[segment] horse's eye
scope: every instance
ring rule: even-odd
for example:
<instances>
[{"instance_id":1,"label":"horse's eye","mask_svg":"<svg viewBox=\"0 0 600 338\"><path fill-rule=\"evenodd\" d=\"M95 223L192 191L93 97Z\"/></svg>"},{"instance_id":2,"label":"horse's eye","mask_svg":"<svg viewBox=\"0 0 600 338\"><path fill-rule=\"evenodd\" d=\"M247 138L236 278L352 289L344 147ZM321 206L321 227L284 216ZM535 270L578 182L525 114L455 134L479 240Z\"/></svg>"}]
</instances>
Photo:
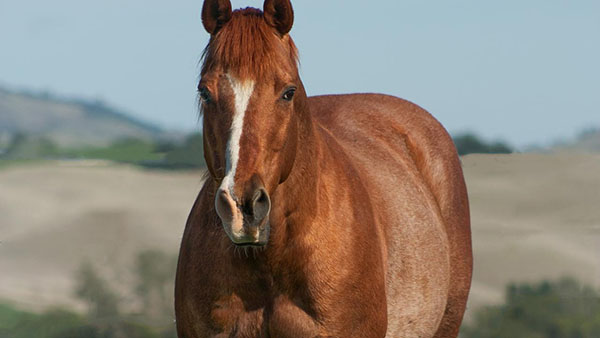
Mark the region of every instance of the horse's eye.
<instances>
[{"instance_id":1,"label":"horse's eye","mask_svg":"<svg viewBox=\"0 0 600 338\"><path fill-rule=\"evenodd\" d=\"M199 93L201 100L205 103L211 102L212 98L210 91L205 87L200 87L199 89Z\"/></svg>"},{"instance_id":2,"label":"horse's eye","mask_svg":"<svg viewBox=\"0 0 600 338\"><path fill-rule=\"evenodd\" d=\"M290 88L282 95L282 99L286 101L291 101L293 98L296 91L296 88Z\"/></svg>"}]
</instances>

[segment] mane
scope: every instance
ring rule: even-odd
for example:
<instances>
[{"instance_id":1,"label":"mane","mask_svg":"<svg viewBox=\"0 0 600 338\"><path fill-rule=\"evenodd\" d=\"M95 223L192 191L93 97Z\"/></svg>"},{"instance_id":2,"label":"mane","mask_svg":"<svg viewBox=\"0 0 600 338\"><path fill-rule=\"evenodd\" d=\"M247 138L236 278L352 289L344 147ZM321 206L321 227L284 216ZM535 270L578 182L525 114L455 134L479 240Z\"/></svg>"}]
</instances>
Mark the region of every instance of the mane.
<instances>
[{"instance_id":1,"label":"mane","mask_svg":"<svg viewBox=\"0 0 600 338\"><path fill-rule=\"evenodd\" d=\"M243 79L252 77L257 78L263 77L283 68L287 72L297 72L298 54L295 44L289 35L281 37L274 28L267 24L261 10L253 8L247 8L234 11L231 19L217 34L212 36L203 54L202 74L221 66L226 71L232 73L236 76Z\"/></svg>"}]
</instances>

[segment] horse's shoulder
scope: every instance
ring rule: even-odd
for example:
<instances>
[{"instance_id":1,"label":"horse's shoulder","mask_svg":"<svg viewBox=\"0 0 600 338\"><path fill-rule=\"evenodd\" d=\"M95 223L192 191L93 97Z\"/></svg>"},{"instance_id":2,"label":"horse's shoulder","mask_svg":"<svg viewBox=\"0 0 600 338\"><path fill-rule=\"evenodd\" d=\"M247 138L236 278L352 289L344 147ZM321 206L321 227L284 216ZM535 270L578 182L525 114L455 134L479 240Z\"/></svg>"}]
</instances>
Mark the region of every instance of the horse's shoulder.
<instances>
[{"instance_id":1,"label":"horse's shoulder","mask_svg":"<svg viewBox=\"0 0 600 338\"><path fill-rule=\"evenodd\" d=\"M397 142L399 136L412 147L418 148L419 152L435 152L444 157L456 157L456 151L449 135L442 125L426 110L411 102L394 96L379 94L346 94L344 95L335 95L317 96L309 98L311 113L317 123L321 125L342 141L349 134L366 136L365 140L382 143Z\"/></svg>"}]
</instances>

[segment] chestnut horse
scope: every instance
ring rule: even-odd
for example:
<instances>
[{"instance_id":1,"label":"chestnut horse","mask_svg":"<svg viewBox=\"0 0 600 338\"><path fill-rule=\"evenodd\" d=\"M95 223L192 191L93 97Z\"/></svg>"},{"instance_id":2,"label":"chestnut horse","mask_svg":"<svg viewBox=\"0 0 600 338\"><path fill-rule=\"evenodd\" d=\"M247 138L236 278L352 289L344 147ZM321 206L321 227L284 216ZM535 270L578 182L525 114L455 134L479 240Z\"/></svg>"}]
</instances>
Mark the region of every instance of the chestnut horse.
<instances>
[{"instance_id":1,"label":"chestnut horse","mask_svg":"<svg viewBox=\"0 0 600 338\"><path fill-rule=\"evenodd\" d=\"M205 0L201 21L212 37L206 49L198 88L203 112L204 154L210 176L205 182L189 216L181 246L175 290L178 337L457 337L471 282L472 261L468 199L460 162L452 141L445 129L428 113L412 103L391 96L366 94L307 97L299 76L296 48L289 34L294 19L290 0L265 0L263 11L250 8L232 11L229 0Z\"/></svg>"}]
</instances>

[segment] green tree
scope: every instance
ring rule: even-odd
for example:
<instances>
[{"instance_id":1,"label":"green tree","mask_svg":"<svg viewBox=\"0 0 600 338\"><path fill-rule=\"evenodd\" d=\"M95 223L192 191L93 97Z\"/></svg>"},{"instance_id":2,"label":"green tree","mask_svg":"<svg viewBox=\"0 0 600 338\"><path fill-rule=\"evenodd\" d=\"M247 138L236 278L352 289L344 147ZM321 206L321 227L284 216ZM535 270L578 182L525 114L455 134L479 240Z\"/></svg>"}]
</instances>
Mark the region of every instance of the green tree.
<instances>
[{"instance_id":1,"label":"green tree","mask_svg":"<svg viewBox=\"0 0 600 338\"><path fill-rule=\"evenodd\" d=\"M172 318L172 289L176 266L177 257L173 255L169 255L159 250L147 250L141 252L137 257L135 265L135 270L137 278L136 292L142 302L143 308L143 314L154 322L163 320L167 322Z\"/></svg>"},{"instance_id":2,"label":"green tree","mask_svg":"<svg viewBox=\"0 0 600 338\"><path fill-rule=\"evenodd\" d=\"M484 141L474 134L472 133L466 133L461 135L460 135L453 138L456 147L458 152L460 156L472 153L492 153L507 154L513 152L509 146L502 142L498 142L488 143Z\"/></svg>"},{"instance_id":3,"label":"green tree","mask_svg":"<svg viewBox=\"0 0 600 338\"><path fill-rule=\"evenodd\" d=\"M118 298L115 292L111 290L106 281L99 276L92 264L88 262L84 262L77 271L76 278L76 284L75 295L87 304L90 318L94 320L104 321L108 319L114 318L119 315L118 306Z\"/></svg>"},{"instance_id":4,"label":"green tree","mask_svg":"<svg viewBox=\"0 0 600 338\"><path fill-rule=\"evenodd\" d=\"M58 148L50 139L35 137L21 133L17 133L12 139L5 151L3 157L11 159L33 159L55 157L58 153Z\"/></svg>"},{"instance_id":5,"label":"green tree","mask_svg":"<svg viewBox=\"0 0 600 338\"><path fill-rule=\"evenodd\" d=\"M19 310L7 304L0 304L0 338L77 338L74 336L66 335L66 333L83 327L87 325L84 317L69 311L57 308L49 310L41 314L35 314ZM76 337L96 338L88 332L86 336L78 336Z\"/></svg>"},{"instance_id":6,"label":"green tree","mask_svg":"<svg viewBox=\"0 0 600 338\"><path fill-rule=\"evenodd\" d=\"M205 168L206 164L204 160L203 137L202 133L194 133L187 137L182 145L177 147L174 147L167 152L165 158L165 166L176 169L181 168Z\"/></svg>"},{"instance_id":7,"label":"green tree","mask_svg":"<svg viewBox=\"0 0 600 338\"><path fill-rule=\"evenodd\" d=\"M564 279L554 282L545 281L537 284L512 284L507 287L505 304L485 307L476 313L474 323L463 328L461 336L467 338L510 338L537 338L589 338L600 337L600 294L591 288L584 286L572 279Z\"/></svg>"},{"instance_id":8,"label":"green tree","mask_svg":"<svg viewBox=\"0 0 600 338\"><path fill-rule=\"evenodd\" d=\"M141 163L147 161L157 161L162 159L163 155L156 153L154 149L155 146L153 142L145 140L133 138L125 138L112 143L107 147L90 147L78 149L65 150L63 155L72 158L95 159L101 159L124 163Z\"/></svg>"}]
</instances>

